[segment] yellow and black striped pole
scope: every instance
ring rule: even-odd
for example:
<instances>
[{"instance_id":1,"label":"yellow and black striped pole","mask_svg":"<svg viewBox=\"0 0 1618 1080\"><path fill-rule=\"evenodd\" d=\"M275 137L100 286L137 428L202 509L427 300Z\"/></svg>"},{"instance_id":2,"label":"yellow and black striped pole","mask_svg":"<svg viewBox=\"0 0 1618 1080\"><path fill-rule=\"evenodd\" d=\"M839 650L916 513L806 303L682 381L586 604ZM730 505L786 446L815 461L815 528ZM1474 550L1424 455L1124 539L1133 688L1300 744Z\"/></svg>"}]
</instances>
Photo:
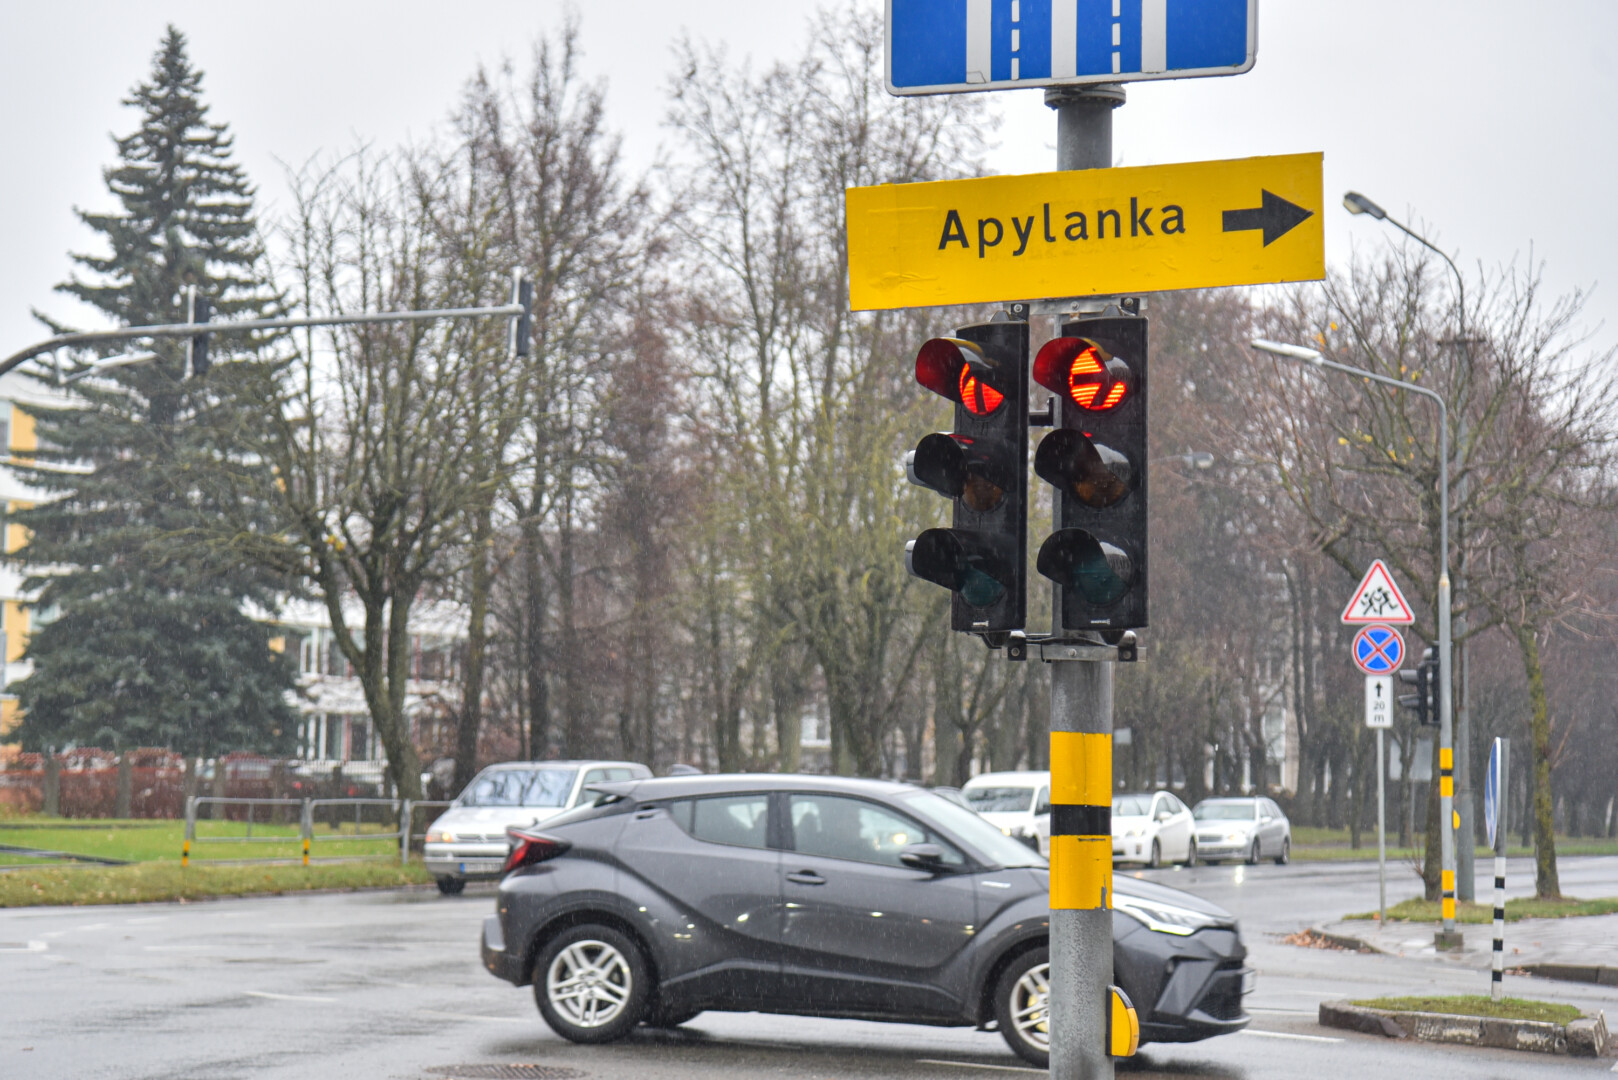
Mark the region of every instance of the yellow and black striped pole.
<instances>
[{"instance_id":1,"label":"yellow and black striped pole","mask_svg":"<svg viewBox=\"0 0 1618 1080\"><path fill-rule=\"evenodd\" d=\"M1090 649L1074 648L1070 660L1057 645L1052 670L1050 753L1052 806L1050 852L1050 930L1049 961L1050 1073L1053 1080L1111 1080L1113 1071L1109 1033L1112 1029L1112 849L1111 840L1113 663L1079 655Z\"/></svg>"},{"instance_id":2,"label":"yellow and black striped pole","mask_svg":"<svg viewBox=\"0 0 1618 1080\"><path fill-rule=\"evenodd\" d=\"M1455 914L1455 863L1453 852L1455 820L1458 816L1453 811L1453 748L1443 745L1440 749L1440 814L1443 827L1441 831L1443 839L1441 869L1441 905L1442 933L1447 936L1454 934Z\"/></svg>"},{"instance_id":3,"label":"yellow and black striped pole","mask_svg":"<svg viewBox=\"0 0 1618 1080\"><path fill-rule=\"evenodd\" d=\"M183 841L182 852L182 868L188 867L189 863L189 855L191 844L191 840L187 838Z\"/></svg>"}]
</instances>

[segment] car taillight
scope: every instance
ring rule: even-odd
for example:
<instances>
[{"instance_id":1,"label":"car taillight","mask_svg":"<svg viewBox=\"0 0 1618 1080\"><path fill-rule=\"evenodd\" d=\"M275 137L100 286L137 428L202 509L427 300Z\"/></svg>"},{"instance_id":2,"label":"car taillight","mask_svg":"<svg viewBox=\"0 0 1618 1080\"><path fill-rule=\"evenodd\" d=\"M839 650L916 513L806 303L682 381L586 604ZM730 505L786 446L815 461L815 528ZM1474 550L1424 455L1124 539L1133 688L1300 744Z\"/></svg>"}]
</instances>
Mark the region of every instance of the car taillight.
<instances>
[{"instance_id":1,"label":"car taillight","mask_svg":"<svg viewBox=\"0 0 1618 1080\"><path fill-rule=\"evenodd\" d=\"M522 867L536 864L560 856L572 846L569 842L558 838L513 827L507 829L507 835L513 846L501 872L505 874Z\"/></svg>"}]
</instances>

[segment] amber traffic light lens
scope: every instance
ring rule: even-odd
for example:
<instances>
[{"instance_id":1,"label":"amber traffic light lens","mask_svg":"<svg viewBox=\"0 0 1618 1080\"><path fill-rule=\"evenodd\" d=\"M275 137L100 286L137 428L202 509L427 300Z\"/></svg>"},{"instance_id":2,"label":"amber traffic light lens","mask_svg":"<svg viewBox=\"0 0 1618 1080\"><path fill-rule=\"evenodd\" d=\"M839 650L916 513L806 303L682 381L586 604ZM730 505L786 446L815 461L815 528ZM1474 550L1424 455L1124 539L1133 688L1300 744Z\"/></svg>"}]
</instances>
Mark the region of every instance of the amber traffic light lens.
<instances>
[{"instance_id":1,"label":"amber traffic light lens","mask_svg":"<svg viewBox=\"0 0 1618 1080\"><path fill-rule=\"evenodd\" d=\"M1108 411L1122 404L1130 393L1130 369L1124 361L1107 353L1100 345L1088 339L1065 337L1047 342L1037 355L1033 369L1033 378L1037 383L1090 411Z\"/></svg>"},{"instance_id":2,"label":"amber traffic light lens","mask_svg":"<svg viewBox=\"0 0 1618 1080\"><path fill-rule=\"evenodd\" d=\"M1084 505L1097 509L1113 506L1127 496L1133 488L1134 469L1127 456L1097 441L1091 435L1072 429L1057 429L1043 439L1036 452L1034 466L1037 475L1080 500Z\"/></svg>"}]
</instances>

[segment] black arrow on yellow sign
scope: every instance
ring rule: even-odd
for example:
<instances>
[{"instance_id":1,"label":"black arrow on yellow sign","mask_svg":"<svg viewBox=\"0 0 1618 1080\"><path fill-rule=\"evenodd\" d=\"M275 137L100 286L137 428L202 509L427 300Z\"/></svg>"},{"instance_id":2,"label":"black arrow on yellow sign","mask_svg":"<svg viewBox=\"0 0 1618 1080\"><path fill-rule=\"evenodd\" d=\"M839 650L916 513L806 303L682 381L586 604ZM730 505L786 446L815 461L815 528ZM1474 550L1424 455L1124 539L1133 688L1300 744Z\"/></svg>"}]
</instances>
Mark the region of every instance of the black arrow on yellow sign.
<instances>
[{"instance_id":1,"label":"black arrow on yellow sign","mask_svg":"<svg viewBox=\"0 0 1618 1080\"><path fill-rule=\"evenodd\" d=\"M1223 211L1223 232L1263 230L1263 245L1267 246L1312 216L1313 212L1298 206L1276 195L1268 190L1262 190L1261 207Z\"/></svg>"}]
</instances>

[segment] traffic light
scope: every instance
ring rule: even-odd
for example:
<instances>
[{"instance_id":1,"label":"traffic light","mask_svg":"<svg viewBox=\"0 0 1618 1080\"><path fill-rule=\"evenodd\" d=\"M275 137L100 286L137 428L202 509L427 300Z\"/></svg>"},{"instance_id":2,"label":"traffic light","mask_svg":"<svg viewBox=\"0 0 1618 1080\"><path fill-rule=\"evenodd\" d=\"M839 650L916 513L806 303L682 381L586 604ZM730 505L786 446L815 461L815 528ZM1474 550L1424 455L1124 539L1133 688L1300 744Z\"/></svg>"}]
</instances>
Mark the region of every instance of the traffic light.
<instances>
[{"instance_id":1,"label":"traffic light","mask_svg":"<svg viewBox=\"0 0 1618 1080\"><path fill-rule=\"evenodd\" d=\"M1437 704L1437 693L1439 678L1439 664L1436 646L1429 646L1424 652L1422 660L1415 669L1398 671L1400 683L1414 687L1415 693L1398 696L1399 705L1415 711L1419 725L1436 726L1441 724Z\"/></svg>"},{"instance_id":2,"label":"traffic light","mask_svg":"<svg viewBox=\"0 0 1618 1080\"><path fill-rule=\"evenodd\" d=\"M532 336L534 285L520 269L513 272L513 283L511 304L521 306L524 310L523 314L512 318L509 325L510 339L510 354L517 359L529 356Z\"/></svg>"},{"instance_id":3,"label":"traffic light","mask_svg":"<svg viewBox=\"0 0 1618 1080\"><path fill-rule=\"evenodd\" d=\"M1033 364L1033 380L1055 393L1059 406L1053 416L1054 430L1041 441L1034 458L1035 473L1057 488L1056 529L1042 544L1035 563L1039 572L1056 583L1061 630L1120 630L1147 627L1147 390L1148 320L1135 313L1076 318L1062 325L1062 335L1043 345Z\"/></svg>"},{"instance_id":4,"label":"traffic light","mask_svg":"<svg viewBox=\"0 0 1618 1080\"><path fill-rule=\"evenodd\" d=\"M926 435L905 458L908 479L953 500L952 527L927 530L906 545L906 569L912 574L953 591L951 629L983 635L990 645L1002 645L1009 631L1023 629L1026 619L1026 455L1028 420L1028 323L1003 314L991 322L959 329L955 337L928 340L916 356L916 379L922 386L956 403L953 431Z\"/></svg>"},{"instance_id":5,"label":"traffic light","mask_svg":"<svg viewBox=\"0 0 1618 1080\"><path fill-rule=\"evenodd\" d=\"M210 369L209 347L209 334L201 333L188 338L188 368L192 377L200 378ZM211 320L211 304L208 298L200 293L194 284L187 289L188 313L187 322L205 324Z\"/></svg>"}]
</instances>

